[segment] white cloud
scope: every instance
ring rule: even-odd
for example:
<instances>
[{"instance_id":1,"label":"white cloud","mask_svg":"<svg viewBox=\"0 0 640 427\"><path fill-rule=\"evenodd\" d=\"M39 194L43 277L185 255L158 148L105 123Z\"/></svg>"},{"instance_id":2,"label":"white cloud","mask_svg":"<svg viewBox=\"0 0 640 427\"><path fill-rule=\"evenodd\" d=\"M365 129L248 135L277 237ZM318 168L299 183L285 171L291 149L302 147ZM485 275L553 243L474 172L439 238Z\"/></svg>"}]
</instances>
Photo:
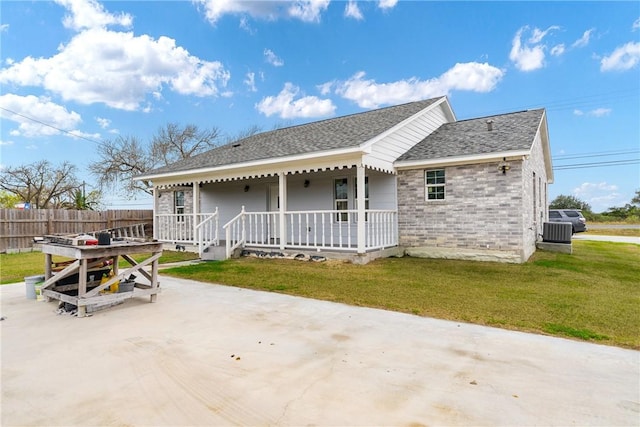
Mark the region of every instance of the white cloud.
<instances>
[{"instance_id":1,"label":"white cloud","mask_svg":"<svg viewBox=\"0 0 640 427\"><path fill-rule=\"evenodd\" d=\"M264 52L265 60L270 64L276 67L279 67L284 65L284 61L280 58L272 51L269 49L265 49Z\"/></svg>"},{"instance_id":2,"label":"white cloud","mask_svg":"<svg viewBox=\"0 0 640 427\"><path fill-rule=\"evenodd\" d=\"M127 28L131 27L133 20L131 15L122 13L117 15L112 14L105 11L103 5L94 0L54 0L59 4L63 6L72 13L64 17L63 24L65 27L79 31L80 30L94 28L105 28L110 25L118 25Z\"/></svg>"},{"instance_id":3,"label":"white cloud","mask_svg":"<svg viewBox=\"0 0 640 427\"><path fill-rule=\"evenodd\" d=\"M561 43L561 44L556 45L550 50L550 54L553 56L561 56L565 51L565 45Z\"/></svg>"},{"instance_id":4,"label":"white cloud","mask_svg":"<svg viewBox=\"0 0 640 427\"><path fill-rule=\"evenodd\" d=\"M601 71L625 71L634 68L640 61L640 42L629 42L624 45L618 47L609 55L601 59Z\"/></svg>"},{"instance_id":5,"label":"white cloud","mask_svg":"<svg viewBox=\"0 0 640 427\"><path fill-rule=\"evenodd\" d=\"M577 109L574 110L574 115L581 116L585 115L593 117L601 117L609 115L612 111L612 109L608 108L604 108L600 107L602 108L597 108L586 112L581 110Z\"/></svg>"},{"instance_id":6,"label":"white cloud","mask_svg":"<svg viewBox=\"0 0 640 427\"><path fill-rule=\"evenodd\" d=\"M352 18L358 20L362 20L365 18L364 17L361 12L357 3L357 1L353 0L349 0L346 6L345 7L344 15L345 17Z\"/></svg>"},{"instance_id":7,"label":"white cloud","mask_svg":"<svg viewBox=\"0 0 640 427\"><path fill-rule=\"evenodd\" d=\"M248 33L252 35L253 35L257 32L250 26L248 18L244 16L240 19L239 27L244 30Z\"/></svg>"},{"instance_id":8,"label":"white cloud","mask_svg":"<svg viewBox=\"0 0 640 427\"><path fill-rule=\"evenodd\" d=\"M305 22L319 22L322 12L326 10L331 0L297 0L291 4L288 10L289 15Z\"/></svg>"},{"instance_id":9,"label":"white cloud","mask_svg":"<svg viewBox=\"0 0 640 427\"><path fill-rule=\"evenodd\" d=\"M379 8L384 9L390 9L396 6L398 0L379 0L378 5Z\"/></svg>"},{"instance_id":10,"label":"white cloud","mask_svg":"<svg viewBox=\"0 0 640 427\"><path fill-rule=\"evenodd\" d=\"M608 108L598 108L589 112L588 114L595 117L600 117L609 115L611 113L612 109Z\"/></svg>"},{"instance_id":11,"label":"white cloud","mask_svg":"<svg viewBox=\"0 0 640 427\"><path fill-rule=\"evenodd\" d=\"M0 33L3 32L4 32L8 31L9 27L9 24L0 24Z\"/></svg>"},{"instance_id":12,"label":"white cloud","mask_svg":"<svg viewBox=\"0 0 640 427\"><path fill-rule=\"evenodd\" d=\"M486 63L459 63L438 77L424 81L414 77L409 79L386 83L377 83L372 79L365 79L365 73L360 71L344 82L336 81L323 84L319 88L323 94L327 94L330 88L335 88L335 93L358 104L361 108L376 108L382 105L390 105L426 99L439 96L446 95L453 90L484 92L489 92L495 88L504 75L503 71Z\"/></svg>"},{"instance_id":13,"label":"white cloud","mask_svg":"<svg viewBox=\"0 0 640 427\"><path fill-rule=\"evenodd\" d=\"M601 212L613 206L624 204L623 195L618 192L619 189L617 185L604 182L595 183L585 182L573 190L573 195L589 204L594 212Z\"/></svg>"},{"instance_id":14,"label":"white cloud","mask_svg":"<svg viewBox=\"0 0 640 427\"><path fill-rule=\"evenodd\" d=\"M587 46L590 40L591 35L595 30L593 27L592 29L586 30L581 38L575 41L572 45L573 48L578 48Z\"/></svg>"},{"instance_id":15,"label":"white cloud","mask_svg":"<svg viewBox=\"0 0 640 427\"><path fill-rule=\"evenodd\" d=\"M277 11L278 6L276 2L251 2L239 0L195 0L194 3L204 6L205 16L210 23L215 24L224 14L247 14L256 17L260 17L267 18L274 15Z\"/></svg>"},{"instance_id":16,"label":"white cloud","mask_svg":"<svg viewBox=\"0 0 640 427\"><path fill-rule=\"evenodd\" d=\"M275 114L283 119L304 118L320 117L333 115L335 111L335 106L330 99L321 99L315 96L305 96L295 99L299 95L300 89L288 81L281 92L276 96L270 96L263 98L260 102L255 105L256 109L268 117Z\"/></svg>"},{"instance_id":17,"label":"white cloud","mask_svg":"<svg viewBox=\"0 0 640 427\"><path fill-rule=\"evenodd\" d=\"M102 129L106 129L110 127L111 124L111 120L106 118L96 117L95 119L96 121Z\"/></svg>"},{"instance_id":18,"label":"white cloud","mask_svg":"<svg viewBox=\"0 0 640 427\"><path fill-rule=\"evenodd\" d=\"M243 82L244 84L248 86L249 90L252 92L256 92L257 90L256 86L255 85L255 73L253 72L249 72L246 74L246 78Z\"/></svg>"},{"instance_id":19,"label":"white cloud","mask_svg":"<svg viewBox=\"0 0 640 427\"><path fill-rule=\"evenodd\" d=\"M550 31L554 30L558 30L561 28L558 26L551 26L545 30L541 30L537 28L533 28L535 29L532 31L532 36L529 38L528 43L533 44L537 44L541 42L542 40Z\"/></svg>"},{"instance_id":20,"label":"white cloud","mask_svg":"<svg viewBox=\"0 0 640 427\"><path fill-rule=\"evenodd\" d=\"M205 61L191 55L183 48L176 45L173 39L164 36L156 40L147 35L135 36L130 32L115 32L103 29L91 29L79 33L66 45L61 46L57 54L49 58L26 58L0 70L0 82L16 84L22 86L40 86L47 90L60 95L65 100L71 100L84 104L103 103L114 108L126 110L141 109L147 95L158 93L167 85L178 94L201 96L218 96L220 87L225 87L230 76L221 63L216 61Z\"/></svg>"},{"instance_id":21,"label":"white cloud","mask_svg":"<svg viewBox=\"0 0 640 427\"><path fill-rule=\"evenodd\" d=\"M636 30L640 29L640 17L634 21L632 25L632 31L636 31Z\"/></svg>"},{"instance_id":22,"label":"white cloud","mask_svg":"<svg viewBox=\"0 0 640 427\"><path fill-rule=\"evenodd\" d=\"M317 85L317 88L321 94L321 95L325 96L331 93L332 88L335 83L335 81L331 81L320 85Z\"/></svg>"},{"instance_id":23,"label":"white cloud","mask_svg":"<svg viewBox=\"0 0 640 427\"><path fill-rule=\"evenodd\" d=\"M0 146L6 146L13 145L14 143L13 141L9 140L0 140Z\"/></svg>"},{"instance_id":24,"label":"white cloud","mask_svg":"<svg viewBox=\"0 0 640 427\"><path fill-rule=\"evenodd\" d=\"M18 123L18 128L11 131L11 135L28 137L57 135L62 134L61 130L67 131L71 131L78 134L75 130L82 121L81 116L77 113L73 111L69 112L65 107L52 102L47 98L43 97L39 98L33 95L23 96L12 94L5 94L0 96L0 104L3 108L0 112L0 117Z\"/></svg>"},{"instance_id":25,"label":"white cloud","mask_svg":"<svg viewBox=\"0 0 640 427\"><path fill-rule=\"evenodd\" d=\"M327 9L330 0L309 0L281 1L277 0L271 1L224 0L193 0L196 4L203 7L206 19L212 24L214 24L225 15L239 15L244 17L249 16L256 18L270 20L275 20L282 17L292 17L307 22L319 22L321 14Z\"/></svg>"},{"instance_id":26,"label":"white cloud","mask_svg":"<svg viewBox=\"0 0 640 427\"><path fill-rule=\"evenodd\" d=\"M531 71L544 67L544 62L546 45L540 43L547 34L554 30L558 30L559 26L551 26L545 30L541 30L537 28L533 29L532 34L527 41L523 43L522 39L525 31L529 30L529 26L524 26L517 31L512 41L512 48L509 57L518 69L522 71Z\"/></svg>"}]
</instances>

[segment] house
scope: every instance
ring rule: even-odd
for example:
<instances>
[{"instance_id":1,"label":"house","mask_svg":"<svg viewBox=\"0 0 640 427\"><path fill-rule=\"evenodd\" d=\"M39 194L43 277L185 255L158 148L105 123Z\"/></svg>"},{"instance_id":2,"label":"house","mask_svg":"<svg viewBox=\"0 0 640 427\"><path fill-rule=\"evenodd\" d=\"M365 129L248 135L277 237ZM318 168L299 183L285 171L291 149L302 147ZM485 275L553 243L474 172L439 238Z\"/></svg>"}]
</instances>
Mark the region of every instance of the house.
<instances>
[{"instance_id":1,"label":"house","mask_svg":"<svg viewBox=\"0 0 640 427\"><path fill-rule=\"evenodd\" d=\"M192 246L206 259L231 257L242 249L318 253L330 257L349 256L353 261L363 263L380 256L401 255L524 262L533 254L547 217L548 185L553 181L546 113L540 109L458 121L446 97L439 97L257 134L155 170L136 178L152 181L154 190L154 238L167 243Z\"/></svg>"}]
</instances>

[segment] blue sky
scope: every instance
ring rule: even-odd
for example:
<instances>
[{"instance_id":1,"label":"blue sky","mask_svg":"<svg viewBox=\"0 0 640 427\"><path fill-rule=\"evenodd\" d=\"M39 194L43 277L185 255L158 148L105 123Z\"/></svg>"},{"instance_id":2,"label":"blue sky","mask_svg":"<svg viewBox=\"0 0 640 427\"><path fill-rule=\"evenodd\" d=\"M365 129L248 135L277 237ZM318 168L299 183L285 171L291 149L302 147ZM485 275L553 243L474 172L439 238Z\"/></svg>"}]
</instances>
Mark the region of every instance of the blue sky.
<instances>
[{"instance_id":1,"label":"blue sky","mask_svg":"<svg viewBox=\"0 0 640 427\"><path fill-rule=\"evenodd\" d=\"M94 184L86 163L97 160L96 148L100 141L133 135L146 142L166 123L195 124L202 128L216 127L225 135L233 135L255 124L266 131L278 126L303 123L447 94L458 119L543 107L547 108L551 146L556 172L550 195L571 194L590 203L596 212L629 202L640 182L640 2L428 2L387 0L361 2L324 0L283 2L217 0L183 1L119 1L59 0L55 1L1 1L0 6L1 61L0 66L0 167L15 166L46 159L57 165L67 159L79 167L79 176ZM151 202L144 199L128 201L110 195L109 207L147 207Z\"/></svg>"}]
</instances>

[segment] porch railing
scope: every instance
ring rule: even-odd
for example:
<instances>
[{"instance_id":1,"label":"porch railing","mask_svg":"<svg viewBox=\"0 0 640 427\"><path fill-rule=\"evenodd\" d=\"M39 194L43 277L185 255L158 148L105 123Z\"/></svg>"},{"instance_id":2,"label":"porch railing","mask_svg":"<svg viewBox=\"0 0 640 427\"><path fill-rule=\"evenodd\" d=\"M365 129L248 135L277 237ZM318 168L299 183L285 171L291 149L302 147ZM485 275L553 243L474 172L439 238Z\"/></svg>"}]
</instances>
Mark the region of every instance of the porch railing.
<instances>
[{"instance_id":1,"label":"porch railing","mask_svg":"<svg viewBox=\"0 0 640 427\"><path fill-rule=\"evenodd\" d=\"M218 207L213 214L196 214L196 221L195 232L197 236L197 244L200 257L205 249L211 246L217 246L219 243L219 237L218 233L219 227Z\"/></svg>"},{"instance_id":2,"label":"porch railing","mask_svg":"<svg viewBox=\"0 0 640 427\"><path fill-rule=\"evenodd\" d=\"M160 241L180 244L197 245L200 256L207 247L218 244L219 240L218 209L212 213L182 214L157 214L155 220L156 227L154 227L157 233L156 238Z\"/></svg>"},{"instance_id":3,"label":"porch railing","mask_svg":"<svg viewBox=\"0 0 640 427\"><path fill-rule=\"evenodd\" d=\"M222 226L225 231L226 251L226 259L230 258L234 250L244 246L246 238L245 227L245 218L246 214L244 206L243 206L240 213L228 222Z\"/></svg>"},{"instance_id":4,"label":"porch railing","mask_svg":"<svg viewBox=\"0 0 640 427\"><path fill-rule=\"evenodd\" d=\"M246 212L243 207L241 213L224 225L226 240L227 257L230 257L235 249L246 246L274 248L357 251L358 247L357 222L357 210L289 211L285 213L285 240L282 245L278 212ZM366 214L364 250L380 249L397 245L397 212L393 210L366 210Z\"/></svg>"}]
</instances>

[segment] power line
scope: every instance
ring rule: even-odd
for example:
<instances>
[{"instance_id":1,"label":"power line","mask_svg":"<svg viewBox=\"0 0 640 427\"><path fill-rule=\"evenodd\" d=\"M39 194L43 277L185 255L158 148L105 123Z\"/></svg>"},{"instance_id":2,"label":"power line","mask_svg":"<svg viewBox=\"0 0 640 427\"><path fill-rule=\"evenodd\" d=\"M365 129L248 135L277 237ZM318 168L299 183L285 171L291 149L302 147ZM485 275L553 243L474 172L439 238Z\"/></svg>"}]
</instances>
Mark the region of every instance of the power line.
<instances>
[{"instance_id":1,"label":"power line","mask_svg":"<svg viewBox=\"0 0 640 427\"><path fill-rule=\"evenodd\" d=\"M509 107L502 109L482 112L474 115L477 116L487 116L513 112L516 110L525 110L544 107L548 111L560 111L579 107L586 108L614 101L636 98L638 97L638 87L632 87L604 93L587 95L583 96L565 99L553 100L529 104L524 106Z\"/></svg>"},{"instance_id":2,"label":"power line","mask_svg":"<svg viewBox=\"0 0 640 427\"><path fill-rule=\"evenodd\" d=\"M59 131L70 135L76 138L83 139L90 142L100 145L104 144L103 143L81 135L78 135L72 132L52 125L39 120L14 111L4 107L0 106L0 110L6 111L10 113L18 116L32 121L42 125Z\"/></svg>"},{"instance_id":3,"label":"power line","mask_svg":"<svg viewBox=\"0 0 640 427\"><path fill-rule=\"evenodd\" d=\"M640 164L640 158L636 159L626 159L614 161L597 162L562 165L552 168L557 171L560 170L577 169L590 168L610 166L619 166L636 164Z\"/></svg>"},{"instance_id":4,"label":"power line","mask_svg":"<svg viewBox=\"0 0 640 427\"><path fill-rule=\"evenodd\" d=\"M573 154L553 156L554 160L565 160L582 158L595 157L601 157L614 156L621 155L634 154L640 153L640 150L624 150L622 151L610 151L600 152L586 153L574 155Z\"/></svg>"}]
</instances>

